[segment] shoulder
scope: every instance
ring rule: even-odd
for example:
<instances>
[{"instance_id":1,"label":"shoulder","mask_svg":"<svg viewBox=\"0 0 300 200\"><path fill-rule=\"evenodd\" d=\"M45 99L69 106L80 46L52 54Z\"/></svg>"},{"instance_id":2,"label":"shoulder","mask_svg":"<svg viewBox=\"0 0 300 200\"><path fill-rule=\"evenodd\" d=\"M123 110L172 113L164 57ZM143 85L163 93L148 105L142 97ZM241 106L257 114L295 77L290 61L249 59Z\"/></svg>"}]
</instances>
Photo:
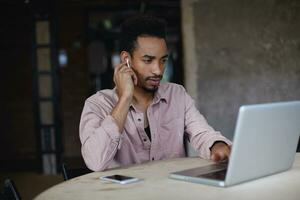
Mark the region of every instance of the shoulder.
<instances>
[{"instance_id":1,"label":"shoulder","mask_svg":"<svg viewBox=\"0 0 300 200\"><path fill-rule=\"evenodd\" d=\"M164 83L159 87L161 87L160 90L161 94L165 96L178 96L178 97L182 96L186 94L186 92L185 88L181 85L173 83Z\"/></svg>"},{"instance_id":2,"label":"shoulder","mask_svg":"<svg viewBox=\"0 0 300 200\"><path fill-rule=\"evenodd\" d=\"M185 88L181 85L173 83L162 83L159 89L159 93L160 97L165 99L168 102L172 102L185 101L185 99L187 95Z\"/></svg>"},{"instance_id":3,"label":"shoulder","mask_svg":"<svg viewBox=\"0 0 300 200\"><path fill-rule=\"evenodd\" d=\"M85 103L88 104L93 104L100 107L107 106L112 106L116 103L117 99L116 100L117 96L116 93L114 89L104 89L106 90L101 90L97 92L91 96L86 99Z\"/></svg>"}]
</instances>

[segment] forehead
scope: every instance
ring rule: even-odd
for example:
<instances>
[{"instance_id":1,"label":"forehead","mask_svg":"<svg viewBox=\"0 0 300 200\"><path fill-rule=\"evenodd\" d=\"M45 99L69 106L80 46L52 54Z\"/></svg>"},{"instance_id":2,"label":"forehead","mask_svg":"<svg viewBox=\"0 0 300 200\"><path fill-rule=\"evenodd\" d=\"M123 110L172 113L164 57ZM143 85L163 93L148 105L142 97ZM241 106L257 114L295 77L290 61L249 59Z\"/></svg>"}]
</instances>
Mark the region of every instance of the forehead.
<instances>
[{"instance_id":1,"label":"forehead","mask_svg":"<svg viewBox=\"0 0 300 200\"><path fill-rule=\"evenodd\" d=\"M167 45L165 39L156 37L144 36L146 37L138 37L135 49L133 53L139 56L150 55L150 56L161 57L166 55L167 53Z\"/></svg>"}]
</instances>

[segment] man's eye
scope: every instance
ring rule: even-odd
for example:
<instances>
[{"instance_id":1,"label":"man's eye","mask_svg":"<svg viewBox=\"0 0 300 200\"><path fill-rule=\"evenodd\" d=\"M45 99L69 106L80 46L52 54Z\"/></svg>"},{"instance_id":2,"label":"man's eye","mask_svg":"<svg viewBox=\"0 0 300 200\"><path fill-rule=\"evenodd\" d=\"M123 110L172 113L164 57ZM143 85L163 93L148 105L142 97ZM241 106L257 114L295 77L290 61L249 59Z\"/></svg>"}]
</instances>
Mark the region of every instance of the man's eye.
<instances>
[{"instance_id":1,"label":"man's eye","mask_svg":"<svg viewBox=\"0 0 300 200\"><path fill-rule=\"evenodd\" d=\"M165 60L162 60L162 62L164 65L167 61L167 59L163 59Z\"/></svg>"},{"instance_id":2,"label":"man's eye","mask_svg":"<svg viewBox=\"0 0 300 200\"><path fill-rule=\"evenodd\" d=\"M151 63L151 60L144 60L143 59L144 63L148 64Z\"/></svg>"}]
</instances>

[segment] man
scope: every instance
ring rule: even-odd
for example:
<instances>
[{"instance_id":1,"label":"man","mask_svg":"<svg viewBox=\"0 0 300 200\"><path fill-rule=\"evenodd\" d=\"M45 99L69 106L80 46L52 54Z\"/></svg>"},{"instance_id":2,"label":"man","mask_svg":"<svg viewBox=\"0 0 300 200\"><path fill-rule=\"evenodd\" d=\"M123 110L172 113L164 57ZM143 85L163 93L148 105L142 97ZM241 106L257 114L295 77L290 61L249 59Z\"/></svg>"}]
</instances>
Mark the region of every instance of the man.
<instances>
[{"instance_id":1,"label":"man","mask_svg":"<svg viewBox=\"0 0 300 200\"><path fill-rule=\"evenodd\" d=\"M138 16L128 20L122 25L120 44L121 50L120 54L121 62L115 69L114 76L115 88L111 90L101 90L86 100L83 110L80 123L80 137L82 145L82 155L88 168L95 171L100 171L108 168L116 163L122 166L137 163L185 156L184 141L185 132L190 139L192 146L199 152L199 156L206 159L210 158L217 162L229 158L231 142L209 126L204 118L195 107L194 102L182 86L170 83L160 84L168 56L165 35L165 23L159 19L147 16Z\"/></svg>"}]
</instances>

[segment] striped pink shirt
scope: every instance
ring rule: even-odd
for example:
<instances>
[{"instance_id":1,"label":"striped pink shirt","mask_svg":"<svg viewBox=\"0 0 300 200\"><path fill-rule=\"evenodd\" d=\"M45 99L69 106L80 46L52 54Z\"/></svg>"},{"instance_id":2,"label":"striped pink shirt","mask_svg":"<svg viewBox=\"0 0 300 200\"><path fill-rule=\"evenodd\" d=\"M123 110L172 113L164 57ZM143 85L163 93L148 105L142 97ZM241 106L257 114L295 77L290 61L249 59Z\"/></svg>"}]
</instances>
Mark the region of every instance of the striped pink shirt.
<instances>
[{"instance_id":1,"label":"striped pink shirt","mask_svg":"<svg viewBox=\"0 0 300 200\"><path fill-rule=\"evenodd\" d=\"M108 168L116 164L123 166L138 163L154 160L182 157L186 156L184 145L184 133L188 136L192 145L199 153L200 157L210 159L210 148L215 141L223 141L231 145L231 142L208 125L205 119L196 108L192 99L186 92L182 86L171 83L165 83L160 85L159 89L155 94L153 102L147 109L147 113L151 134L151 142L144 129L144 114L132 105L130 107L122 134L119 131L119 129L114 119L110 114L112 110L118 101L118 97L115 89L111 90L101 90L86 100L82 113L80 124L80 138L82 145L82 155L88 168L95 171L100 171Z\"/></svg>"}]
</instances>

